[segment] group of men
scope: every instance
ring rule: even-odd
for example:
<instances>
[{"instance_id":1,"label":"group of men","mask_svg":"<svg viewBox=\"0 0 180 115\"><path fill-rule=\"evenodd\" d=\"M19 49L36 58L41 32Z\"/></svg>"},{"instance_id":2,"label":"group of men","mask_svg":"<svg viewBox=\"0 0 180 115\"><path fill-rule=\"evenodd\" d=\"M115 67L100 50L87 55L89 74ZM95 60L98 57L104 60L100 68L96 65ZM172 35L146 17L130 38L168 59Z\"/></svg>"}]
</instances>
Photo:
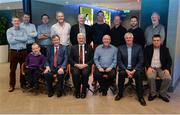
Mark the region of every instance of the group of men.
<instances>
[{"instance_id":1,"label":"group of men","mask_svg":"<svg viewBox=\"0 0 180 115\"><path fill-rule=\"evenodd\" d=\"M84 24L85 20L85 14L78 14L78 24L76 24L71 27L69 23L65 22L63 12L56 12L57 23L51 26L49 24L49 17L46 13L41 16L42 24L38 26L36 31L35 25L30 23L30 15L26 14L23 15L23 21L20 25L20 19L17 17L12 17L12 22L13 26L7 30L7 38L10 45L10 79L9 86L10 84L9 92L13 92L15 88L16 79L16 75L15 71L19 62L20 66L25 62L27 79L26 80L21 71L20 82L21 88L34 87L37 92L39 89L39 83L38 79L43 75L47 83L48 97L52 97L56 91L58 97L62 96L64 85L65 74L71 73L75 91L75 98L86 98L86 90L88 86L89 77L93 68L93 80L92 85L95 86L98 82L103 96L107 95L108 88L113 84L116 78L116 74L118 71L118 93L115 98L116 101L120 100L123 96L125 77L134 78L135 80L138 99L141 105L145 106L146 102L143 97L142 77L144 72L146 73L150 87L150 92L148 98L149 102L153 100L158 96L164 101L169 102L169 99L167 95L167 91L170 84L171 78L170 72L172 63L168 48L163 45L165 34L164 27L159 22L160 17L156 12L151 15L152 25L147 28L145 32L138 26L138 19L135 15L130 18L131 29L127 30L121 25L121 16L114 16L114 27L110 28L108 24L104 23L104 13L100 10L97 14L97 22L91 26ZM156 92L156 76L158 76L163 80L159 92ZM56 88L53 87L53 83L56 79ZM67 69L69 63L72 68Z\"/></svg>"}]
</instances>

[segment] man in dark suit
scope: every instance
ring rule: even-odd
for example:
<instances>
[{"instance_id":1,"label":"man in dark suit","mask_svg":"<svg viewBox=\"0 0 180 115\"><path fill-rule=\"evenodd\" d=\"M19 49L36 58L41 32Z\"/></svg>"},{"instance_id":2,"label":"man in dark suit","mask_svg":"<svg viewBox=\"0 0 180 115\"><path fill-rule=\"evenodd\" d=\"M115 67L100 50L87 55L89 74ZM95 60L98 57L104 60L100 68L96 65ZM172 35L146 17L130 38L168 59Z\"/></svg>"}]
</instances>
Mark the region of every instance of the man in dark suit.
<instances>
[{"instance_id":1,"label":"man in dark suit","mask_svg":"<svg viewBox=\"0 0 180 115\"><path fill-rule=\"evenodd\" d=\"M68 57L67 50L66 46L61 45L60 42L60 37L58 35L54 35L52 36L52 40L53 46L52 44L49 48L48 46L47 53L47 59L45 64L46 68L44 72L45 78L47 83L48 93L48 97L52 97L54 92L53 85L54 77L56 77L58 81L57 82L57 95L58 97L62 96L63 87L64 77L64 73L66 68Z\"/></svg>"},{"instance_id":2,"label":"man in dark suit","mask_svg":"<svg viewBox=\"0 0 180 115\"><path fill-rule=\"evenodd\" d=\"M139 101L141 105L145 106L146 104L146 103L143 97L143 89L141 77L143 70L143 52L141 46L136 44L133 44L133 34L129 32L127 32L124 37L125 39L126 44L119 47L118 49L117 64L119 68L119 76L118 83L119 91L116 97L115 98L116 101L120 100L123 96L124 85L125 79L126 77L130 78L134 78L135 80L136 86L136 90L138 98Z\"/></svg>"},{"instance_id":3,"label":"man in dark suit","mask_svg":"<svg viewBox=\"0 0 180 115\"><path fill-rule=\"evenodd\" d=\"M171 81L171 77L170 73L172 62L171 55L170 57L169 49L161 44L162 40L160 35L158 34L154 34L152 38L152 44L146 47L145 50L145 64L147 71L146 70L146 75L147 75L150 87L150 93L148 99L150 101L154 100L157 96L156 87L156 80L157 74L162 80L162 81L159 93L159 98L166 102L170 102L169 101L167 94L167 91L170 85Z\"/></svg>"},{"instance_id":4,"label":"man in dark suit","mask_svg":"<svg viewBox=\"0 0 180 115\"><path fill-rule=\"evenodd\" d=\"M91 67L93 60L93 51L91 47L87 44L85 44L85 35L83 33L79 33L78 35L77 33L77 38L78 44L73 46L71 50L70 57L69 56L69 61L71 65L71 70L73 78L73 80L75 88L75 94L76 98L85 98L86 96L86 89L88 84L89 76L91 71ZM82 92L80 92L81 86L82 83Z\"/></svg>"},{"instance_id":5,"label":"man in dark suit","mask_svg":"<svg viewBox=\"0 0 180 115\"><path fill-rule=\"evenodd\" d=\"M79 33L83 33L86 37L85 38L85 43L89 45L90 45L91 41L92 41L92 37L91 28L89 25L84 24L85 20L85 14L79 14L78 17L78 21L79 23L74 25L71 27L70 36L70 40L72 45L74 45L78 44L77 38L77 34Z\"/></svg>"}]
</instances>

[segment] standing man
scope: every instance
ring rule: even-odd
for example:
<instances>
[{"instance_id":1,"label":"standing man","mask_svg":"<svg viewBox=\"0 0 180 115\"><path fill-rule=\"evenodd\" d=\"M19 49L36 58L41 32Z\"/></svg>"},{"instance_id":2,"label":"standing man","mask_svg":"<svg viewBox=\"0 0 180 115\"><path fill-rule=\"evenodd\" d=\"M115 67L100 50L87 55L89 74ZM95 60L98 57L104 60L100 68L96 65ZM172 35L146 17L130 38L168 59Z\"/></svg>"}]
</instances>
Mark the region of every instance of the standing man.
<instances>
[{"instance_id":1,"label":"standing man","mask_svg":"<svg viewBox=\"0 0 180 115\"><path fill-rule=\"evenodd\" d=\"M145 39L144 32L138 25L138 17L137 16L133 16L130 18L130 22L131 28L127 31L130 32L133 34L134 38L133 42L136 44L137 44L141 45L144 50L145 43Z\"/></svg>"},{"instance_id":2,"label":"standing man","mask_svg":"<svg viewBox=\"0 0 180 115\"><path fill-rule=\"evenodd\" d=\"M70 40L72 45L74 45L78 44L77 38L77 34L79 33L83 33L85 36L85 43L89 45L90 45L91 41L92 41L92 37L91 28L89 25L84 24L85 20L85 14L79 14L78 17L78 21L79 23L74 25L71 27L70 36Z\"/></svg>"},{"instance_id":3,"label":"standing man","mask_svg":"<svg viewBox=\"0 0 180 115\"><path fill-rule=\"evenodd\" d=\"M161 44L163 44L165 39L165 31L164 26L159 23L160 17L160 16L157 12L153 12L151 16L152 25L150 25L150 26L146 28L145 33L146 45L148 45L152 44L152 38L154 34L160 34L161 38Z\"/></svg>"},{"instance_id":4,"label":"standing man","mask_svg":"<svg viewBox=\"0 0 180 115\"><path fill-rule=\"evenodd\" d=\"M121 24L121 17L117 15L117 16L114 17L114 27L112 28L110 32L111 40L111 44L117 47L123 44L125 44L124 37L125 33L127 32L126 28L124 28Z\"/></svg>"},{"instance_id":5,"label":"standing man","mask_svg":"<svg viewBox=\"0 0 180 115\"><path fill-rule=\"evenodd\" d=\"M94 46L94 50L98 45L102 44L102 39L104 35L108 34L109 36L110 32L110 28L108 24L104 23L104 12L100 11L97 13L97 23L93 24L92 29L92 35Z\"/></svg>"},{"instance_id":6,"label":"standing man","mask_svg":"<svg viewBox=\"0 0 180 115\"><path fill-rule=\"evenodd\" d=\"M43 14L41 17L42 24L37 27L38 35L39 45L40 43L41 48L41 52L45 57L46 55L46 49L49 48L47 47L51 45L51 36L50 38L51 30L51 26L49 24L49 16L47 14Z\"/></svg>"},{"instance_id":7,"label":"standing man","mask_svg":"<svg viewBox=\"0 0 180 115\"><path fill-rule=\"evenodd\" d=\"M52 38L52 44L54 44L47 48L47 59L45 64L46 68L44 72L45 77L47 84L48 93L48 97L52 97L54 93L53 83L54 79L54 77L56 77L58 81L57 82L57 97L63 96L62 95L63 89L64 77L65 71L67 64L68 59L67 50L66 46L60 44L60 37L57 35L53 35Z\"/></svg>"},{"instance_id":8,"label":"standing man","mask_svg":"<svg viewBox=\"0 0 180 115\"><path fill-rule=\"evenodd\" d=\"M167 94L167 91L170 85L171 81L171 76L170 72L172 63L172 60L169 51L170 50L166 47L161 45L161 36L158 34L154 35L153 34L152 41L153 44L146 47L145 50L145 64L147 71L146 73L147 75L150 87L150 93L148 99L150 101L154 100L157 96L158 95L156 91L156 80L157 74L162 80L162 81L159 93L159 98L166 102L170 102L169 101Z\"/></svg>"},{"instance_id":9,"label":"standing man","mask_svg":"<svg viewBox=\"0 0 180 115\"><path fill-rule=\"evenodd\" d=\"M61 38L60 40L60 44L67 46L71 45L70 44L70 33L71 27L69 23L65 22L64 17L64 13L60 11L59 11L57 12L56 13L56 18L58 22L56 24L52 25L51 30L51 36L56 35L57 35Z\"/></svg>"},{"instance_id":10,"label":"standing man","mask_svg":"<svg viewBox=\"0 0 180 115\"><path fill-rule=\"evenodd\" d=\"M97 78L100 85L100 90L102 91L102 95L105 96L107 95L107 91L108 91L110 85L112 85L114 80L116 77L116 71L117 55L117 48L110 44L111 40L110 36L108 35L104 35L102 40L103 42L104 43L100 45L96 48L94 56L95 68L95 75Z\"/></svg>"},{"instance_id":11,"label":"standing man","mask_svg":"<svg viewBox=\"0 0 180 115\"><path fill-rule=\"evenodd\" d=\"M26 54L27 56L26 46L27 38L27 34L25 29L20 27L20 20L19 18L14 16L13 18L12 16L12 21L13 27L9 28L7 31L7 39L10 46L10 77L9 86L10 84L9 92L13 92L15 88L16 80L16 69L19 62L20 66L20 68L22 64L25 60ZM21 88L25 88L25 79L21 72L20 73L20 84ZM21 70L21 68L19 69Z\"/></svg>"},{"instance_id":12,"label":"standing man","mask_svg":"<svg viewBox=\"0 0 180 115\"><path fill-rule=\"evenodd\" d=\"M104 12L100 11L97 13L97 23L93 24L92 29L92 33L93 45L94 51L95 49L98 45L102 44L102 40L103 36L107 34L109 35L110 33L110 29L109 25L104 22ZM97 82L97 80L96 76L92 76L94 77L92 84L94 86L96 86Z\"/></svg>"},{"instance_id":13,"label":"standing man","mask_svg":"<svg viewBox=\"0 0 180 115\"><path fill-rule=\"evenodd\" d=\"M30 23L30 15L28 14L24 14L23 17L23 21L20 26L26 30L27 36L28 37L27 40L28 38L27 43L27 51L29 54L32 50L31 49L32 44L35 42L35 38L37 35L37 33L35 25Z\"/></svg>"},{"instance_id":14,"label":"standing man","mask_svg":"<svg viewBox=\"0 0 180 115\"><path fill-rule=\"evenodd\" d=\"M143 91L142 80L143 64L143 52L141 46L133 43L133 34L128 32L124 36L126 44L119 47L118 49L117 64L119 68L119 74L118 83L119 91L116 97L115 98L116 101L120 100L123 96L124 86L125 79L126 77L130 78L134 78L135 80L136 86L136 90L138 98L139 101L142 106L145 106L146 104L146 103L143 97Z\"/></svg>"},{"instance_id":15,"label":"standing man","mask_svg":"<svg viewBox=\"0 0 180 115\"><path fill-rule=\"evenodd\" d=\"M93 51L91 47L87 44L85 42L85 35L83 33L79 33L77 36L77 38L78 44L73 46L71 49L71 51L69 61L71 65L72 68L71 69L73 80L75 88L75 97L78 98L85 98L86 96L86 91L88 84L89 76L91 71L91 67L93 60ZM82 92L80 92L81 90L81 83L82 85Z\"/></svg>"}]
</instances>

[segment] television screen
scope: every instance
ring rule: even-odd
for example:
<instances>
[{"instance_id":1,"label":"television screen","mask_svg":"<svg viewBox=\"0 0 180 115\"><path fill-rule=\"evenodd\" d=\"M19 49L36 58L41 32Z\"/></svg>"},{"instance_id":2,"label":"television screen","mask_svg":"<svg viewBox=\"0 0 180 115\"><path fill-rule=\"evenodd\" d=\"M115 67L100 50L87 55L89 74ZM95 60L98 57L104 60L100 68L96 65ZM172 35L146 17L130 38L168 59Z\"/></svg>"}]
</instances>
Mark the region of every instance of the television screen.
<instances>
[{"instance_id":1,"label":"television screen","mask_svg":"<svg viewBox=\"0 0 180 115\"><path fill-rule=\"evenodd\" d=\"M93 25L93 9L88 7L80 6L80 12L81 14L85 14L86 16L85 24L89 25Z\"/></svg>"},{"instance_id":2,"label":"television screen","mask_svg":"<svg viewBox=\"0 0 180 115\"><path fill-rule=\"evenodd\" d=\"M111 12L103 10L102 10L104 13L104 22L110 26L111 24Z\"/></svg>"}]
</instances>

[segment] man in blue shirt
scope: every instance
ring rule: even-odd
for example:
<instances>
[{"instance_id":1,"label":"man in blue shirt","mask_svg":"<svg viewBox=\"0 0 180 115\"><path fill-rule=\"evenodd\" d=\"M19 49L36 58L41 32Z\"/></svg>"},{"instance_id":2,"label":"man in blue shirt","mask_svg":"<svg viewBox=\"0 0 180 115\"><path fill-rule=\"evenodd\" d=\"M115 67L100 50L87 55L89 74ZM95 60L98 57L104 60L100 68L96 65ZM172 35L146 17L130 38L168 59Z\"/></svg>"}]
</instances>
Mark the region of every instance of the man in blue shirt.
<instances>
[{"instance_id":1,"label":"man in blue shirt","mask_svg":"<svg viewBox=\"0 0 180 115\"><path fill-rule=\"evenodd\" d=\"M12 21L13 27L12 27L8 29L6 35L7 33L7 39L10 46L10 77L9 86L10 84L9 92L10 92L14 91L15 87L16 79L16 69L19 62L21 68L22 63L25 61L25 58L27 54L26 49L27 35L26 30L20 27L20 19L17 17L12 17ZM20 73L20 82L21 88L25 88L25 79L21 72Z\"/></svg>"},{"instance_id":2,"label":"man in blue shirt","mask_svg":"<svg viewBox=\"0 0 180 115\"><path fill-rule=\"evenodd\" d=\"M102 95L105 96L107 95L107 92L109 87L113 82L114 78L115 80L116 75L116 71L115 71L117 60L117 48L114 46L110 44L111 40L110 36L108 35L104 35L102 40L103 44L100 45L96 48L94 56L94 61L96 66L95 69L95 74L94 74L96 78L97 78L100 85L100 90L102 91Z\"/></svg>"},{"instance_id":3,"label":"man in blue shirt","mask_svg":"<svg viewBox=\"0 0 180 115\"><path fill-rule=\"evenodd\" d=\"M119 69L118 85L119 91L116 97L115 98L116 101L120 100L123 96L124 86L125 79L126 77L130 78L134 78L135 80L136 86L136 90L138 98L139 101L141 105L145 106L146 104L146 103L143 97L143 89L142 82L141 78L143 70L143 61L144 63L143 56L142 47L139 45L133 43L133 39L134 37L132 33L128 32L124 36L126 44L121 46L118 48L117 61L117 65Z\"/></svg>"},{"instance_id":4,"label":"man in blue shirt","mask_svg":"<svg viewBox=\"0 0 180 115\"><path fill-rule=\"evenodd\" d=\"M31 49L32 44L35 42L35 38L37 35L37 33L36 28L34 24L30 23L30 15L28 14L24 14L23 17L23 23L20 24L20 26L26 30L27 36L27 45L26 43L27 47L27 51L29 54L32 50Z\"/></svg>"},{"instance_id":5,"label":"man in blue shirt","mask_svg":"<svg viewBox=\"0 0 180 115\"><path fill-rule=\"evenodd\" d=\"M39 43L41 47L41 51L44 56L46 56L46 50L49 45L51 45L51 36L50 38L51 30L51 26L49 24L49 16L46 14L44 14L41 16L42 24L37 27L38 37Z\"/></svg>"}]
</instances>

